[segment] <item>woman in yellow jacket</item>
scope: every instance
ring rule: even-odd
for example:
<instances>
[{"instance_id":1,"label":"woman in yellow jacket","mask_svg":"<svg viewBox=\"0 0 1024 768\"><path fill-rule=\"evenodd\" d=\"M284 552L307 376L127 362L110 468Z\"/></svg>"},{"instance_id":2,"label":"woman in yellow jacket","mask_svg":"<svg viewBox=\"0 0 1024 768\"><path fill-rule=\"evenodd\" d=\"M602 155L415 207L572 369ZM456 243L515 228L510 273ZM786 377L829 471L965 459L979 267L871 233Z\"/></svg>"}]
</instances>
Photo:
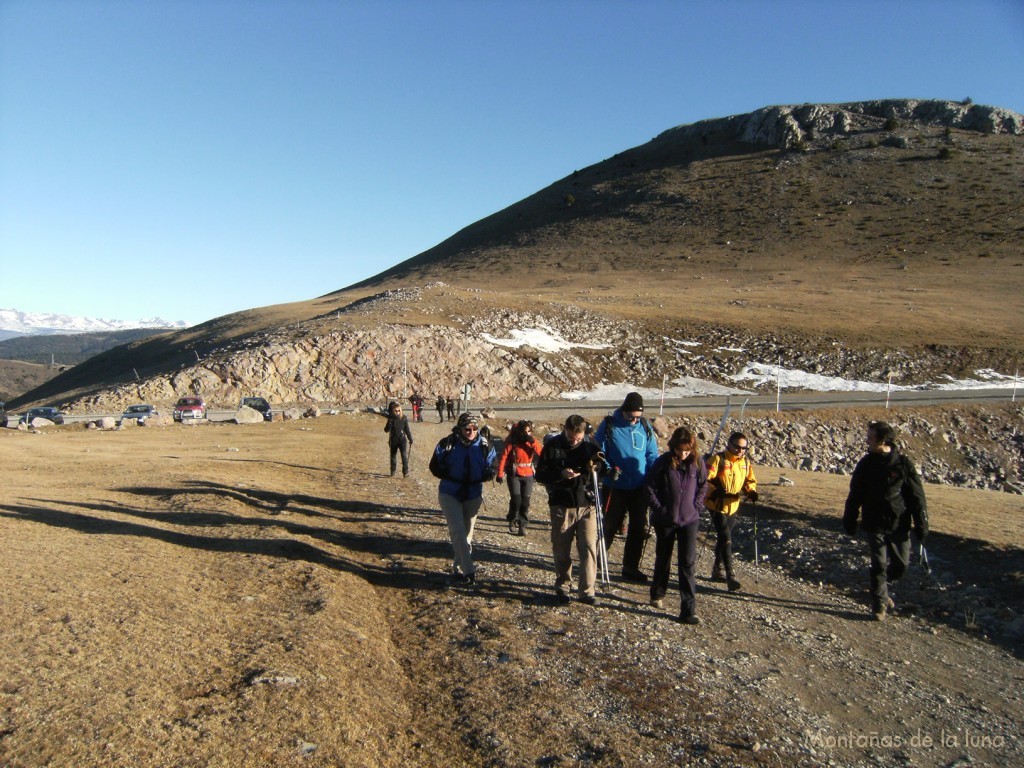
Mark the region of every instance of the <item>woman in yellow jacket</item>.
<instances>
[{"instance_id":1,"label":"woman in yellow jacket","mask_svg":"<svg viewBox=\"0 0 1024 768\"><path fill-rule=\"evenodd\" d=\"M747 459L748 439L741 432L734 432L729 438L725 451L711 456L708 465L708 482L709 490L704 504L712 512L712 519L717 535L717 539L712 577L713 581L726 581L730 592L740 591L741 585L734 577L732 550L732 530L735 525L742 494L753 501L757 500L756 479L752 463ZM724 564L724 577L722 570Z\"/></svg>"}]
</instances>

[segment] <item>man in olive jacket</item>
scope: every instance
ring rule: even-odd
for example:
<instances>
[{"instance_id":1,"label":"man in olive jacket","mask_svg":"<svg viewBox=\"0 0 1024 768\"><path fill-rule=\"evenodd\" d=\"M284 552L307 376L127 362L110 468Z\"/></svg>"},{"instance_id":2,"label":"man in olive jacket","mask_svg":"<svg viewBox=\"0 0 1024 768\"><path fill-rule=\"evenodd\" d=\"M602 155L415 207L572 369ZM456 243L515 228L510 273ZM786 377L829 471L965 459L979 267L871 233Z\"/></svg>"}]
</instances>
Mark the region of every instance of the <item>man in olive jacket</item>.
<instances>
[{"instance_id":1,"label":"man in olive jacket","mask_svg":"<svg viewBox=\"0 0 1024 768\"><path fill-rule=\"evenodd\" d=\"M868 452L858 463L853 473L843 519L844 528L851 537L856 534L859 514L869 547L872 612L876 621L884 621L887 611L895 605L888 593L888 583L897 581L905 572L909 561L911 528L922 542L928 533L927 509L922 480L912 462L896 450L894 430L887 422L874 421L868 424L866 440Z\"/></svg>"}]
</instances>

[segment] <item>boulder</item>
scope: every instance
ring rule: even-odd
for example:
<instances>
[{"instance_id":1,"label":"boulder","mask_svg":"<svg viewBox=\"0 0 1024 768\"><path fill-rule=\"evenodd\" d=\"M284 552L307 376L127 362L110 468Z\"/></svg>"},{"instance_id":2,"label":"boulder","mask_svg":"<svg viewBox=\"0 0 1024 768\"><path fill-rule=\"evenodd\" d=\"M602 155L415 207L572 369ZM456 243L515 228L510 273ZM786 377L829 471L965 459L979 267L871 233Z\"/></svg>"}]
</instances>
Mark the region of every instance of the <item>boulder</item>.
<instances>
[{"instance_id":1,"label":"boulder","mask_svg":"<svg viewBox=\"0 0 1024 768\"><path fill-rule=\"evenodd\" d=\"M118 421L114 417L106 416L97 420L96 423L97 427L104 430L112 430L118 428Z\"/></svg>"},{"instance_id":2,"label":"boulder","mask_svg":"<svg viewBox=\"0 0 1024 768\"><path fill-rule=\"evenodd\" d=\"M238 424L255 424L264 422L263 414L256 410L247 406L243 406L236 411L233 421Z\"/></svg>"},{"instance_id":3,"label":"boulder","mask_svg":"<svg viewBox=\"0 0 1024 768\"><path fill-rule=\"evenodd\" d=\"M300 420L303 416L303 412L301 409L293 407L284 410L282 417L285 420Z\"/></svg>"},{"instance_id":4,"label":"boulder","mask_svg":"<svg viewBox=\"0 0 1024 768\"><path fill-rule=\"evenodd\" d=\"M321 411L319 407L314 405L308 407L303 414L303 418L317 418L321 416Z\"/></svg>"}]
</instances>

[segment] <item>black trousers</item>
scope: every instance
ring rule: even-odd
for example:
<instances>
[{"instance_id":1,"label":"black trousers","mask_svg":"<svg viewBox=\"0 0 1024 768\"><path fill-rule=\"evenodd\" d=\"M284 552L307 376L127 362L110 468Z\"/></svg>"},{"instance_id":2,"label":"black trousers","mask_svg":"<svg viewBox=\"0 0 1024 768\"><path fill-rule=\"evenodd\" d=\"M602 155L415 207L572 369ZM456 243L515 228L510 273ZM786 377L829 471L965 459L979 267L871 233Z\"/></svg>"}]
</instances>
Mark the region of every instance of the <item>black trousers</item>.
<instances>
[{"instance_id":1,"label":"black trousers","mask_svg":"<svg viewBox=\"0 0 1024 768\"><path fill-rule=\"evenodd\" d=\"M909 531L899 531L892 533L886 533L875 531L865 531L870 553L870 578L872 607L874 612L879 612L888 602L887 582L894 582L901 578L907 570L910 554L910 540Z\"/></svg>"},{"instance_id":2,"label":"black trousers","mask_svg":"<svg viewBox=\"0 0 1024 768\"><path fill-rule=\"evenodd\" d=\"M695 614L695 601L696 585L694 572L697 558L697 538L699 522L695 521L687 526L655 527L656 542L655 551L655 561L650 593L652 599L659 599L665 596L670 578L671 565L673 549L677 548L678 575L681 596L680 617L687 617Z\"/></svg>"},{"instance_id":3,"label":"black trousers","mask_svg":"<svg viewBox=\"0 0 1024 768\"><path fill-rule=\"evenodd\" d=\"M390 445L390 470L392 475L396 472L397 464L397 455L400 450L402 462L403 474L408 476L409 470L409 446L407 442Z\"/></svg>"},{"instance_id":4,"label":"black trousers","mask_svg":"<svg viewBox=\"0 0 1024 768\"><path fill-rule=\"evenodd\" d=\"M734 575L732 548L732 533L740 514L727 515L712 511L712 520L717 536L713 571L717 571L724 566L726 577L731 580Z\"/></svg>"},{"instance_id":5,"label":"black trousers","mask_svg":"<svg viewBox=\"0 0 1024 768\"><path fill-rule=\"evenodd\" d=\"M648 502L646 489L642 487L628 490L614 489L609 486L603 486L602 492L606 510L604 514L604 533L606 548L609 552L616 534L628 513L628 526L622 561L622 570L624 574L639 572L647 535L647 520Z\"/></svg>"},{"instance_id":6,"label":"black trousers","mask_svg":"<svg viewBox=\"0 0 1024 768\"><path fill-rule=\"evenodd\" d=\"M508 521L519 520L526 523L529 519L529 511L532 493L535 482L534 476L522 477L508 474L508 486L510 494L509 510L507 516Z\"/></svg>"}]
</instances>

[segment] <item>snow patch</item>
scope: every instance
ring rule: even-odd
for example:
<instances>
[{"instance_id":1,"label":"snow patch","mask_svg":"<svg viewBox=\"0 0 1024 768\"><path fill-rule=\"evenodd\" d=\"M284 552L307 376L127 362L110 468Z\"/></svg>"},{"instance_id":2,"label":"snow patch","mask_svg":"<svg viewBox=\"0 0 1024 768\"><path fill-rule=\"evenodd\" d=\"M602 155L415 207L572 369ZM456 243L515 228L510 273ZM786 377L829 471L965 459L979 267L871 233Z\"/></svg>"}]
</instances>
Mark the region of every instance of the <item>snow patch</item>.
<instances>
[{"instance_id":1,"label":"snow patch","mask_svg":"<svg viewBox=\"0 0 1024 768\"><path fill-rule=\"evenodd\" d=\"M566 340L557 332L548 326L543 325L538 328L512 329L509 333L511 338L501 339L487 333L482 333L481 336L487 341L498 346L517 348L524 346L531 346L543 352L559 352L574 348L597 349L605 349L611 345L605 344L589 344L573 343Z\"/></svg>"}]
</instances>

